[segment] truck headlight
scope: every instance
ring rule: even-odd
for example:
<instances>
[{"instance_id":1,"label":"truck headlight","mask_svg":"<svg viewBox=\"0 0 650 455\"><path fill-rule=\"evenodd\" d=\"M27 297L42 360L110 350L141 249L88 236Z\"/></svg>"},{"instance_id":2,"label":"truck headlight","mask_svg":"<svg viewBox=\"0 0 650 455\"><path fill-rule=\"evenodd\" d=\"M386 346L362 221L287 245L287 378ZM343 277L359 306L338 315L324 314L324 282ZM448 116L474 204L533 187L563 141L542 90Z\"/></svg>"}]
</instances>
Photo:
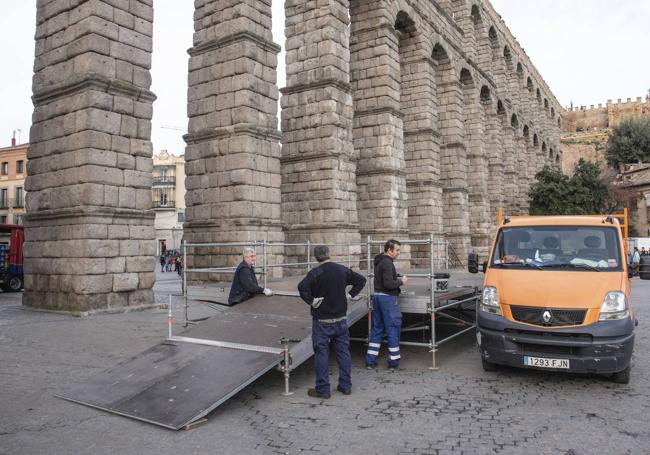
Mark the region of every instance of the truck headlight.
<instances>
[{"instance_id":1,"label":"truck headlight","mask_svg":"<svg viewBox=\"0 0 650 455\"><path fill-rule=\"evenodd\" d=\"M499 298L497 288L491 286L487 286L483 288L482 299L480 309L483 311L493 314L501 315L501 309L499 303Z\"/></svg>"},{"instance_id":2,"label":"truck headlight","mask_svg":"<svg viewBox=\"0 0 650 455\"><path fill-rule=\"evenodd\" d=\"M629 315L627 300L625 294L619 291L611 291L606 294L604 301L601 307L599 321L624 319L630 316Z\"/></svg>"}]
</instances>

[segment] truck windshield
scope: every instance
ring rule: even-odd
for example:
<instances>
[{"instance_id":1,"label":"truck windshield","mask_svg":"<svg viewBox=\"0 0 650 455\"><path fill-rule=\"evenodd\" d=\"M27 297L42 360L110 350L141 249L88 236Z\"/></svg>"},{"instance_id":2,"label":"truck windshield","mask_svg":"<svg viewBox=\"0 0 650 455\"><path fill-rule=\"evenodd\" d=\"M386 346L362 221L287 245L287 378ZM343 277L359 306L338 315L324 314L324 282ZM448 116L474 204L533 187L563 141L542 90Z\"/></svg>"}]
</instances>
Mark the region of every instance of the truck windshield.
<instances>
[{"instance_id":1,"label":"truck windshield","mask_svg":"<svg viewBox=\"0 0 650 455\"><path fill-rule=\"evenodd\" d=\"M533 270L546 269L569 269L579 271L622 271L622 266L618 232L616 228L595 226L528 226L518 227L502 228L498 235L492 257L491 266L499 268L524 268Z\"/></svg>"}]
</instances>

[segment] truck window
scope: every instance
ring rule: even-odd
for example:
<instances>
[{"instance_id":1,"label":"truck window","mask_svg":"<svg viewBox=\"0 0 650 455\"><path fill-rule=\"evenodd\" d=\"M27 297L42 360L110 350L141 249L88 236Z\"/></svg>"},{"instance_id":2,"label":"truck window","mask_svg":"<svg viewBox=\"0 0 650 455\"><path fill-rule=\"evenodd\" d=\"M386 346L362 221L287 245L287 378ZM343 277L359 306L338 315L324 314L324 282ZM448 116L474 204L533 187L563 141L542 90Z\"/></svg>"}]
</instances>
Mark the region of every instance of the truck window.
<instances>
[{"instance_id":1,"label":"truck window","mask_svg":"<svg viewBox=\"0 0 650 455\"><path fill-rule=\"evenodd\" d=\"M595 226L526 226L524 227L507 227L501 229L497 238L492 258L491 265L496 267L525 268L532 266L536 269L554 269L563 268L581 271L589 271L595 268L599 271L622 271L622 266L618 232L616 228Z\"/></svg>"}]
</instances>

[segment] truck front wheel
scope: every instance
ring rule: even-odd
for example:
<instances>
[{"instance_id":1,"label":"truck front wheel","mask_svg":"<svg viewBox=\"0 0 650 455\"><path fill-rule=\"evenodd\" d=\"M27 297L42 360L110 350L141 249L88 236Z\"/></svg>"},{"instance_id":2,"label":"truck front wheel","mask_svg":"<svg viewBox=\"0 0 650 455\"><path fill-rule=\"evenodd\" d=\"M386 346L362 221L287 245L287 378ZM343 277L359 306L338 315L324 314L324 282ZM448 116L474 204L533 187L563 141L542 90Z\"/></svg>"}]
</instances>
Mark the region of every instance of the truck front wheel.
<instances>
[{"instance_id":1,"label":"truck front wheel","mask_svg":"<svg viewBox=\"0 0 650 455\"><path fill-rule=\"evenodd\" d=\"M616 383L623 384L628 384L630 380L631 369L631 365L627 365L629 366L625 369L619 372L614 373L611 378L612 381Z\"/></svg>"},{"instance_id":2,"label":"truck front wheel","mask_svg":"<svg viewBox=\"0 0 650 455\"><path fill-rule=\"evenodd\" d=\"M482 365L484 371L489 372L497 371L499 367L495 364L486 360L484 357L481 357Z\"/></svg>"}]
</instances>

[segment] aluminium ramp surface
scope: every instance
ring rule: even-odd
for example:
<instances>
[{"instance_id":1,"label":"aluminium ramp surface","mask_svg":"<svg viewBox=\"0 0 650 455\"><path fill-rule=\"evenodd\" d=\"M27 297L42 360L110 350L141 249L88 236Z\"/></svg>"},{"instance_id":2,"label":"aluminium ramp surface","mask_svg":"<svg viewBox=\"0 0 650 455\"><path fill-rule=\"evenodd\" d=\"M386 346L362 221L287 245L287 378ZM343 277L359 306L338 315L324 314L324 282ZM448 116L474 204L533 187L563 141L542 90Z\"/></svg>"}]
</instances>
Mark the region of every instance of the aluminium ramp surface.
<instances>
[{"instance_id":1,"label":"aluminium ramp surface","mask_svg":"<svg viewBox=\"0 0 650 455\"><path fill-rule=\"evenodd\" d=\"M160 344L82 383L70 387L58 396L64 399L176 430L204 416L246 386L281 362L282 356L278 354L233 349L180 342Z\"/></svg>"},{"instance_id":2,"label":"aluminium ramp surface","mask_svg":"<svg viewBox=\"0 0 650 455\"><path fill-rule=\"evenodd\" d=\"M166 341L79 384L72 385L57 396L64 399L172 429L179 429L203 417L268 371L279 366L282 360L280 338L295 340L288 344L294 369L313 355L311 339L311 318L308 306L297 297L288 296L258 297L230 308L175 337L172 342ZM348 317L350 325L368 313L365 301L351 302Z\"/></svg>"}]
</instances>

